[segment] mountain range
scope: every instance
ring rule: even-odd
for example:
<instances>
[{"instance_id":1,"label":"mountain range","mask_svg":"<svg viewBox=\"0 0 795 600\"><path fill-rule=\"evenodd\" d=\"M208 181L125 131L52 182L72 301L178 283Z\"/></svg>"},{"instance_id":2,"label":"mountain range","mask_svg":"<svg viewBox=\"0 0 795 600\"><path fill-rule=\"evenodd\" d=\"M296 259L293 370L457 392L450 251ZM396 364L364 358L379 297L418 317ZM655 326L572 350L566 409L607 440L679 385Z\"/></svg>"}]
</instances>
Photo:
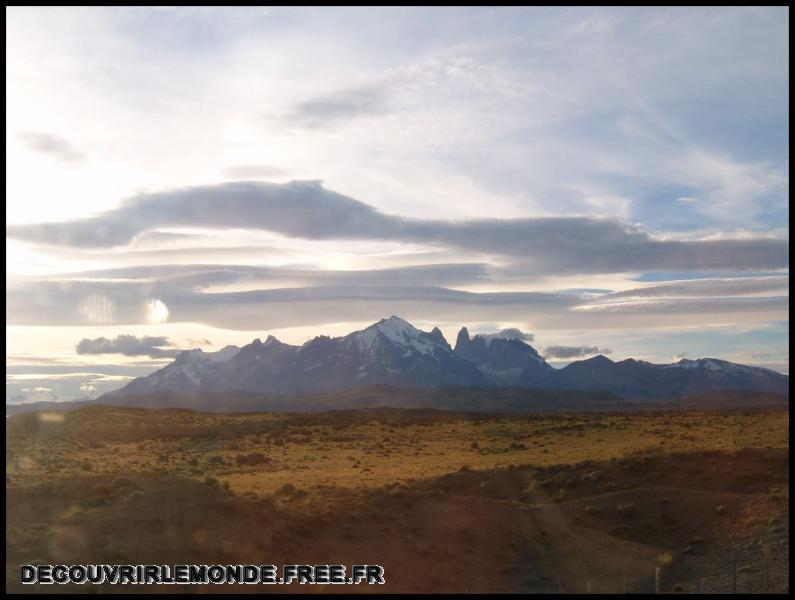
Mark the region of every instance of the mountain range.
<instances>
[{"instance_id":1,"label":"mountain range","mask_svg":"<svg viewBox=\"0 0 795 600\"><path fill-rule=\"evenodd\" d=\"M146 377L137 378L122 388L104 395L99 400L115 400L126 397L168 393L208 395L230 392L275 397L328 393L377 385L430 390L446 388L520 388L540 390L609 392L623 399L635 401L655 401L727 390L783 394L789 393L789 377L765 368L742 365L712 358L685 360L670 364L657 364L631 359L615 362L602 355L574 362L561 369L554 368L529 344L507 331L500 336L470 335L466 328L461 329L453 349L437 327L430 332L421 331L405 320L393 316L342 337L319 336L300 346L286 344L269 335L263 343L259 338L244 347L228 346L216 352L206 353L199 349L184 351L170 364Z\"/></svg>"}]
</instances>

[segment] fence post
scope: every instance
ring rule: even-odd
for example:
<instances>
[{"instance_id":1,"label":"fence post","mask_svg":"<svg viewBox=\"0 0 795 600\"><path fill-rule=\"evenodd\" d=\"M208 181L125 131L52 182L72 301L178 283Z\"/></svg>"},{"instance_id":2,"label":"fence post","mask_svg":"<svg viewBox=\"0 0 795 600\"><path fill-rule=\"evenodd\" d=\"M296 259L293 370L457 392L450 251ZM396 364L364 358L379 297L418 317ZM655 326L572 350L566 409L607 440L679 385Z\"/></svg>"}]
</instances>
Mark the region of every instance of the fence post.
<instances>
[{"instance_id":1,"label":"fence post","mask_svg":"<svg viewBox=\"0 0 795 600\"><path fill-rule=\"evenodd\" d=\"M660 567L656 567L655 570L655 594L659 594L661 593L660 588L661 590L661 574L662 568Z\"/></svg>"},{"instance_id":2,"label":"fence post","mask_svg":"<svg viewBox=\"0 0 795 600\"><path fill-rule=\"evenodd\" d=\"M591 582L592 581L588 580L586 586L587 590L586 592L587 594L591 594L592 593L592 589Z\"/></svg>"}]
</instances>

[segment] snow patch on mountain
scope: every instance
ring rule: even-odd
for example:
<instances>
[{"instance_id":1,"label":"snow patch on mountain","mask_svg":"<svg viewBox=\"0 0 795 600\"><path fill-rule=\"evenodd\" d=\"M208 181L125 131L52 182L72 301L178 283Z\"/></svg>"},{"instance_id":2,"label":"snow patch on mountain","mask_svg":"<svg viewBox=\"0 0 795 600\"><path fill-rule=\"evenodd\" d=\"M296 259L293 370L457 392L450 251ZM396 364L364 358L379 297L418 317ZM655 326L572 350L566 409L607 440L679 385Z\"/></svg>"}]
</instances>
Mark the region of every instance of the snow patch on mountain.
<instances>
[{"instance_id":1,"label":"snow patch on mountain","mask_svg":"<svg viewBox=\"0 0 795 600\"><path fill-rule=\"evenodd\" d=\"M405 348L403 356L408 357L414 352L427 355L433 354L435 348L442 344L429 334L417 329L405 320L394 316L384 319L360 332L356 333L354 338L361 349L371 349L380 335L400 347Z\"/></svg>"}]
</instances>

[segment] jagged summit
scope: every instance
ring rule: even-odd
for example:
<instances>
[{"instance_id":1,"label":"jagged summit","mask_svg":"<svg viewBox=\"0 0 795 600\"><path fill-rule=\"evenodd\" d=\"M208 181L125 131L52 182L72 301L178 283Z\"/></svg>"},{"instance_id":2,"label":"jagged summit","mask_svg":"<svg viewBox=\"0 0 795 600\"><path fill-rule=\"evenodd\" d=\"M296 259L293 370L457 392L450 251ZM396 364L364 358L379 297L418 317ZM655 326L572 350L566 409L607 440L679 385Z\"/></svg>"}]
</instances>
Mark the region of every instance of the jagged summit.
<instances>
[{"instance_id":1,"label":"jagged summit","mask_svg":"<svg viewBox=\"0 0 795 600\"><path fill-rule=\"evenodd\" d=\"M444 345L448 348L450 348L449 344L441 331L438 327L434 327L431 332L430 335L436 339L440 343Z\"/></svg>"},{"instance_id":2,"label":"jagged summit","mask_svg":"<svg viewBox=\"0 0 795 600\"><path fill-rule=\"evenodd\" d=\"M530 388L543 380L552 368L534 348L514 335L500 336L489 336L477 334L471 339L467 328L463 327L458 334L455 348L455 352L472 361L497 384L507 386L522 383ZM502 333L512 332L515 330L506 330Z\"/></svg>"},{"instance_id":3,"label":"jagged summit","mask_svg":"<svg viewBox=\"0 0 795 600\"><path fill-rule=\"evenodd\" d=\"M282 344L282 342L272 335L268 335L263 345L263 346L278 345Z\"/></svg>"},{"instance_id":4,"label":"jagged summit","mask_svg":"<svg viewBox=\"0 0 795 600\"><path fill-rule=\"evenodd\" d=\"M182 351L175 359L175 363L180 364L185 364L197 361L223 362L229 359L241 349L237 346L232 345L228 345L223 348L214 352L206 352L199 348Z\"/></svg>"}]
</instances>

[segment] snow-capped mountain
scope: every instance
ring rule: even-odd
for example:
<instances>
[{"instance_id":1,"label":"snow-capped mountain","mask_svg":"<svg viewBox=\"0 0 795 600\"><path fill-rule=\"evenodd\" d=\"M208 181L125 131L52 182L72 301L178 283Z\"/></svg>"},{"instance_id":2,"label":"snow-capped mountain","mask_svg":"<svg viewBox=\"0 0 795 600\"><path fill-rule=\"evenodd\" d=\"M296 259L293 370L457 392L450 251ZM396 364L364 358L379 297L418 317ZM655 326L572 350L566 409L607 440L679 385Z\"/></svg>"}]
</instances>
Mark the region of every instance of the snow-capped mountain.
<instances>
[{"instance_id":1,"label":"snow-capped mountain","mask_svg":"<svg viewBox=\"0 0 795 600\"><path fill-rule=\"evenodd\" d=\"M399 317L393 316L342 337L319 336L300 346L285 344L269 335L263 343L259 338L241 348L230 346L213 353L191 350L182 352L173 363L110 394L114 397L160 392L210 393L235 392L283 396L336 391L382 384L398 387L431 389L449 387L491 388L511 386L555 390L583 390L611 392L627 399L652 400L726 390L785 393L789 391L788 377L767 369L746 366L710 358L661 365L631 359L615 362L602 355L572 363L561 369L553 368L528 344L508 330L499 335L470 335L465 327L458 334L455 349L451 348L438 328L425 333Z\"/></svg>"},{"instance_id":2,"label":"snow-capped mountain","mask_svg":"<svg viewBox=\"0 0 795 600\"><path fill-rule=\"evenodd\" d=\"M299 347L283 343L269 334L264 343L259 338L240 349L235 355L212 372L210 376L203 379L200 386L201 391L222 391L233 390L268 394L283 391L282 381L285 375L289 374Z\"/></svg>"},{"instance_id":3,"label":"snow-capped mountain","mask_svg":"<svg viewBox=\"0 0 795 600\"><path fill-rule=\"evenodd\" d=\"M254 375L241 377L234 389L272 393L291 394L338 390L374 384L387 384L402 387L435 388L452 385L475 386L489 385L489 381L472 363L454 353L438 329L430 333L419 330L406 321L394 316L342 337L319 336L299 347L282 346L291 350L280 350L278 358L274 358L275 348L266 354L265 366ZM240 356L250 348L245 346Z\"/></svg>"},{"instance_id":4,"label":"snow-capped mountain","mask_svg":"<svg viewBox=\"0 0 795 600\"><path fill-rule=\"evenodd\" d=\"M299 354L302 359L295 387L298 391L328 389L341 389L375 383L406 387L435 388L449 386L481 387L490 385L490 381L472 362L454 352L437 328L430 333L419 330L405 320L393 316L341 338L318 338L304 345Z\"/></svg>"},{"instance_id":5,"label":"snow-capped mountain","mask_svg":"<svg viewBox=\"0 0 795 600\"><path fill-rule=\"evenodd\" d=\"M189 350L181 352L171 364L145 377L136 378L123 388L113 393L134 394L140 394L150 392L175 391L182 392L195 392L200 390L202 381L209 375L236 355L241 350L238 346L229 345L216 352L207 353L200 349Z\"/></svg>"},{"instance_id":6,"label":"snow-capped mountain","mask_svg":"<svg viewBox=\"0 0 795 600\"><path fill-rule=\"evenodd\" d=\"M712 358L685 360L670 364L657 364L631 359L615 362L601 354L590 359L574 362L559 370L555 370L542 383L542 387L553 389L610 391L626 398L643 399L671 398L687 395L726 390L734 390L785 393L789 391L788 377L772 370L742 365Z\"/></svg>"},{"instance_id":7,"label":"snow-capped mountain","mask_svg":"<svg viewBox=\"0 0 795 600\"><path fill-rule=\"evenodd\" d=\"M529 387L545 378L553 367L544 360L532 346L515 337L488 337L476 335L471 340L467 328L463 327L458 333L455 349L456 353L474 362L482 372L490 378L496 386L515 386L522 380Z\"/></svg>"}]
</instances>

